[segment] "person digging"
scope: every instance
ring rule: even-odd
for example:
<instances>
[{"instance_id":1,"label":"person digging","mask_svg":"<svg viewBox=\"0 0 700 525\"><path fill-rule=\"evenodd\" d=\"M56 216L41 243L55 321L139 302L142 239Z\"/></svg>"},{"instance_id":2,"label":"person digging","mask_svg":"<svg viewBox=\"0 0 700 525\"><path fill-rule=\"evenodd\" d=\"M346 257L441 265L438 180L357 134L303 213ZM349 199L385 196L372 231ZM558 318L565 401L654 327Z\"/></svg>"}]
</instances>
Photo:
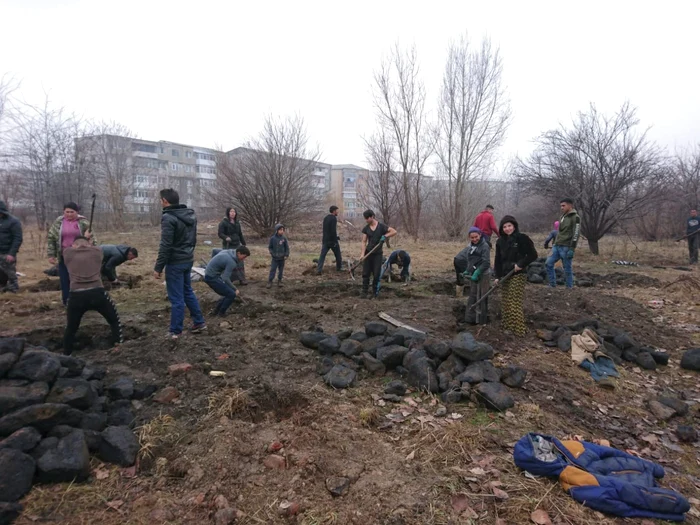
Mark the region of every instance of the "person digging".
<instances>
[{"instance_id":1,"label":"person digging","mask_svg":"<svg viewBox=\"0 0 700 525\"><path fill-rule=\"evenodd\" d=\"M138 257L138 249L127 245L116 245L106 244L100 246L102 253L101 275L103 280L109 281L112 285L116 286L121 285L115 269L125 262L133 260Z\"/></svg>"},{"instance_id":2,"label":"person digging","mask_svg":"<svg viewBox=\"0 0 700 525\"><path fill-rule=\"evenodd\" d=\"M490 248L485 235L476 227L470 227L469 232L470 245L461 252L458 257L465 252L466 268L462 275L470 281L470 288L465 321L470 324L486 324L488 320L488 298L481 300L489 288ZM480 301L475 309L471 306Z\"/></svg>"},{"instance_id":3,"label":"person digging","mask_svg":"<svg viewBox=\"0 0 700 525\"><path fill-rule=\"evenodd\" d=\"M235 250L223 250L216 255L207 265L204 279L205 283L221 297L214 310L213 315L222 317L225 316L228 309L233 303L236 298L240 296L240 292L236 289L231 280L231 276L234 272L250 254L249 249L245 246L241 245Z\"/></svg>"},{"instance_id":4,"label":"person digging","mask_svg":"<svg viewBox=\"0 0 700 525\"><path fill-rule=\"evenodd\" d=\"M360 258L364 258L363 265L362 280L362 297L367 299L369 288L370 276L372 276L372 298L376 297L379 289L380 283L382 263L383 259L382 246L387 239L395 236L397 232L395 229L377 221L374 211L369 209L362 213L367 224L362 231L362 250Z\"/></svg>"}]
</instances>

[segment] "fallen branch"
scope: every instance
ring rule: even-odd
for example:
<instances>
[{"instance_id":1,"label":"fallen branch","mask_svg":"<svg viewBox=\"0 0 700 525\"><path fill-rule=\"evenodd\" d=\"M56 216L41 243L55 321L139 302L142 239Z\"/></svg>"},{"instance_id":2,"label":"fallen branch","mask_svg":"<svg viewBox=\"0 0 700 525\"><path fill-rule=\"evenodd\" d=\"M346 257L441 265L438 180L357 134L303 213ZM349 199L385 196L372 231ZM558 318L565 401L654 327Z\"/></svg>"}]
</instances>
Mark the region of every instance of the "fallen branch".
<instances>
[{"instance_id":1,"label":"fallen branch","mask_svg":"<svg viewBox=\"0 0 700 525\"><path fill-rule=\"evenodd\" d=\"M379 312L378 316L382 319L396 327L403 328L410 330L414 332L426 335L428 335L423 331L415 328L407 324L402 322L383 312Z\"/></svg>"}]
</instances>

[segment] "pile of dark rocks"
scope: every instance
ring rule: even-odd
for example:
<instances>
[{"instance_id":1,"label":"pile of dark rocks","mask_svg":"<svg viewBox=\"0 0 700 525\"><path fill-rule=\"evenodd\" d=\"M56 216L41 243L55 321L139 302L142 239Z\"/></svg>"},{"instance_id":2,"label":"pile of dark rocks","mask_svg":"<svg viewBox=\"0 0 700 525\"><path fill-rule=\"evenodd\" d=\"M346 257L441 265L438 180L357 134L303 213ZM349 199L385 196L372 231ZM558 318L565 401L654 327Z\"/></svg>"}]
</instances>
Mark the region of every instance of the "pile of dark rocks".
<instances>
[{"instance_id":1,"label":"pile of dark rocks","mask_svg":"<svg viewBox=\"0 0 700 525\"><path fill-rule=\"evenodd\" d=\"M563 325L555 323L547 323L544 328L537 331L538 337L543 340L546 346L557 347L564 352L570 352L572 335L581 334L585 328L592 328L603 341L600 351L607 355L619 366L624 361L633 363L646 370L654 370L659 366L667 366L669 359L669 354L639 343L625 331L612 325L601 322L595 319L582 319L570 324Z\"/></svg>"},{"instance_id":2,"label":"pile of dark rocks","mask_svg":"<svg viewBox=\"0 0 700 525\"><path fill-rule=\"evenodd\" d=\"M384 396L385 401L401 402L406 390L406 383L419 390L441 395L442 402L449 403L471 400L493 410L503 411L514 406L514 400L508 388L520 388L525 383L527 372L515 366L500 368L493 365L494 349L488 344L477 341L469 331L458 333L450 343L429 337L425 334L405 328L396 329L382 322L366 322L363 330L343 330L336 334L329 334L319 330L302 332L300 342L308 348L318 350L321 355L318 370L328 385L334 388L347 388L352 386L362 368L370 374L380 376L393 372L402 379L388 384Z\"/></svg>"},{"instance_id":3,"label":"pile of dark rocks","mask_svg":"<svg viewBox=\"0 0 700 525\"><path fill-rule=\"evenodd\" d=\"M548 284L548 277L545 265L547 258L545 257L541 257L527 267L527 281L534 284ZM574 280L574 285L581 287L589 287L594 286L594 280L586 277L577 277L575 273ZM566 283L566 278L565 273L562 267L555 267L556 282L558 286L564 286Z\"/></svg>"},{"instance_id":4,"label":"pile of dark rocks","mask_svg":"<svg viewBox=\"0 0 700 525\"><path fill-rule=\"evenodd\" d=\"M139 442L132 430L135 420L131 400L143 399L153 394L157 388L153 385L138 387L129 377L122 377L106 385L103 381L107 371L89 365L82 359L50 352L44 348L31 346L22 338L0 338L0 523L10 523L21 511L21 506L16 502L28 492L34 483L85 481L90 475L90 453L94 453L103 461L126 467L134 464L140 447Z\"/></svg>"}]
</instances>

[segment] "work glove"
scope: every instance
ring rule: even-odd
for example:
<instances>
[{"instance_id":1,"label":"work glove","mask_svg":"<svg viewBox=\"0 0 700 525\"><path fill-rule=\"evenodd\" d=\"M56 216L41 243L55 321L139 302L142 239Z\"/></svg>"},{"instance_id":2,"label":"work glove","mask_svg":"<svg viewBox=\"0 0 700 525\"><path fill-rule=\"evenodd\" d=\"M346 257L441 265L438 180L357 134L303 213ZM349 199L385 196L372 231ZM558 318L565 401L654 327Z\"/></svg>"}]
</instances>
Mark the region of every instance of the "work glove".
<instances>
[{"instance_id":1,"label":"work glove","mask_svg":"<svg viewBox=\"0 0 700 525\"><path fill-rule=\"evenodd\" d=\"M575 252L574 249L570 248L568 251L567 256L568 259L573 259L574 257Z\"/></svg>"},{"instance_id":2,"label":"work glove","mask_svg":"<svg viewBox=\"0 0 700 525\"><path fill-rule=\"evenodd\" d=\"M380 242L385 242L386 240L386 236L383 235L380 239Z\"/></svg>"},{"instance_id":3,"label":"work glove","mask_svg":"<svg viewBox=\"0 0 700 525\"><path fill-rule=\"evenodd\" d=\"M482 270L481 269L477 269L472 275L471 277L471 281L474 282L478 282Z\"/></svg>"},{"instance_id":4,"label":"work glove","mask_svg":"<svg viewBox=\"0 0 700 525\"><path fill-rule=\"evenodd\" d=\"M549 248L548 244L545 243L544 245L544 249L549 249Z\"/></svg>"}]
</instances>

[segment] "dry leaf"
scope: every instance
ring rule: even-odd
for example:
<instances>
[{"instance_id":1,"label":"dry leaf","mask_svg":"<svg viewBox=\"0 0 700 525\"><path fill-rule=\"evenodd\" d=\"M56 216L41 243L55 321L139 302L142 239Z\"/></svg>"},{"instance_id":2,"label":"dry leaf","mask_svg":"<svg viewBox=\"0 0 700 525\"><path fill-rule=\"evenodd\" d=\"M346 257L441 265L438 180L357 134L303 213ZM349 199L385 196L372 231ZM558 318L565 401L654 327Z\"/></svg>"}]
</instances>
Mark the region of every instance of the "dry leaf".
<instances>
[{"instance_id":1,"label":"dry leaf","mask_svg":"<svg viewBox=\"0 0 700 525\"><path fill-rule=\"evenodd\" d=\"M132 478L136 477L136 465L133 465L133 466L120 469L120 473L122 477L127 478Z\"/></svg>"},{"instance_id":2,"label":"dry leaf","mask_svg":"<svg viewBox=\"0 0 700 525\"><path fill-rule=\"evenodd\" d=\"M467 507L467 508L461 515L462 518L466 520L473 520L478 518L479 516L477 512L473 509L471 507Z\"/></svg>"},{"instance_id":3,"label":"dry leaf","mask_svg":"<svg viewBox=\"0 0 700 525\"><path fill-rule=\"evenodd\" d=\"M476 467L469 470L469 472L473 474L478 476L483 475L485 475L486 471L482 468L480 467Z\"/></svg>"},{"instance_id":4,"label":"dry leaf","mask_svg":"<svg viewBox=\"0 0 700 525\"><path fill-rule=\"evenodd\" d=\"M414 450L406 456L406 461L410 461L414 459L415 455L415 450Z\"/></svg>"},{"instance_id":5,"label":"dry leaf","mask_svg":"<svg viewBox=\"0 0 700 525\"><path fill-rule=\"evenodd\" d=\"M124 504L124 500L112 500L114 501L107 502L106 505L110 508L117 510Z\"/></svg>"},{"instance_id":6,"label":"dry leaf","mask_svg":"<svg viewBox=\"0 0 700 525\"><path fill-rule=\"evenodd\" d=\"M653 445L658 443L659 440L657 436L653 434L648 434L640 437L641 440Z\"/></svg>"},{"instance_id":7,"label":"dry leaf","mask_svg":"<svg viewBox=\"0 0 700 525\"><path fill-rule=\"evenodd\" d=\"M466 495L462 494L456 494L451 497L451 503L452 507L455 512L460 513L470 508L469 505L469 501Z\"/></svg>"},{"instance_id":8,"label":"dry leaf","mask_svg":"<svg viewBox=\"0 0 700 525\"><path fill-rule=\"evenodd\" d=\"M509 497L508 493L503 490L493 486L492 490L495 497L499 500L507 500Z\"/></svg>"},{"instance_id":9,"label":"dry leaf","mask_svg":"<svg viewBox=\"0 0 700 525\"><path fill-rule=\"evenodd\" d=\"M230 358L229 354L225 353L223 353L215 358L218 360L225 360Z\"/></svg>"},{"instance_id":10,"label":"dry leaf","mask_svg":"<svg viewBox=\"0 0 700 525\"><path fill-rule=\"evenodd\" d=\"M96 480L100 480L107 479L109 476L109 471L104 469L95 469L93 472L94 475Z\"/></svg>"},{"instance_id":11,"label":"dry leaf","mask_svg":"<svg viewBox=\"0 0 700 525\"><path fill-rule=\"evenodd\" d=\"M695 505L700 506L700 500L692 497L688 499L689 503L690 503L693 505Z\"/></svg>"},{"instance_id":12,"label":"dry leaf","mask_svg":"<svg viewBox=\"0 0 700 525\"><path fill-rule=\"evenodd\" d=\"M532 521L538 525L552 525L551 520L547 512L541 509L537 509L532 513L530 517Z\"/></svg>"},{"instance_id":13,"label":"dry leaf","mask_svg":"<svg viewBox=\"0 0 700 525\"><path fill-rule=\"evenodd\" d=\"M507 523L504 519L500 518L497 518L495 522L495 525L507 525Z\"/></svg>"}]
</instances>

